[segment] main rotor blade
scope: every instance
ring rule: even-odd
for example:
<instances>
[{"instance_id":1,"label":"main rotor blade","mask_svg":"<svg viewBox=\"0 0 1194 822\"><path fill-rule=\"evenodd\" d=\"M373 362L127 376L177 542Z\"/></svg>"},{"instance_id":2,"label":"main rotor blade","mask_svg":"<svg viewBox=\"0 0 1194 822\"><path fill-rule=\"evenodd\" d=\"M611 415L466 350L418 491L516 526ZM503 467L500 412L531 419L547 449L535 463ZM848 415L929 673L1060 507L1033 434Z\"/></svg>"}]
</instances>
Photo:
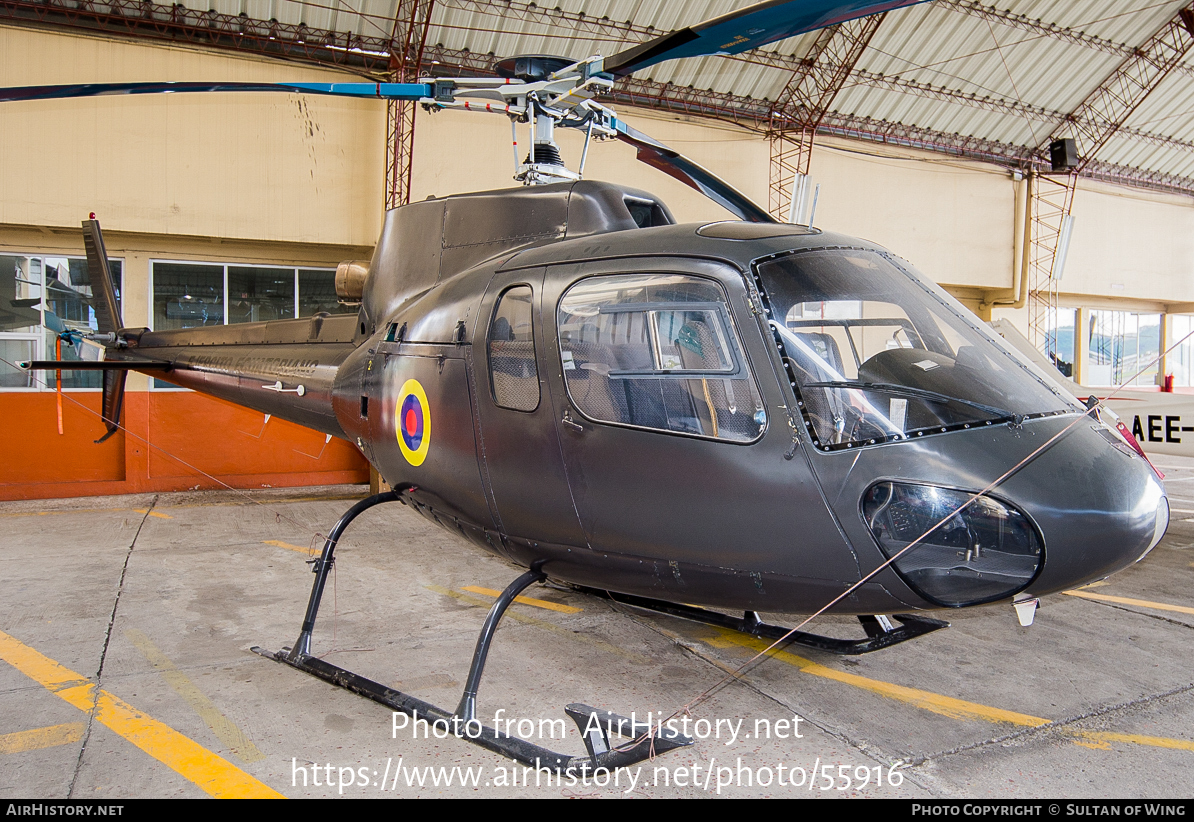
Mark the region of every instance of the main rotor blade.
<instances>
[{"instance_id":1,"label":"main rotor blade","mask_svg":"<svg viewBox=\"0 0 1194 822\"><path fill-rule=\"evenodd\" d=\"M0 102L137 94L212 92L286 92L382 99L417 100L433 97L433 85L418 83L280 83L221 82L130 82L126 83L99 83L0 88Z\"/></svg>"},{"instance_id":2,"label":"main rotor blade","mask_svg":"<svg viewBox=\"0 0 1194 822\"><path fill-rule=\"evenodd\" d=\"M667 34L614 55L604 61L603 70L620 78L643 68L671 59L720 54L735 54L794 36L834 25L849 20L916 4L926 0L766 0L761 3Z\"/></svg>"},{"instance_id":3,"label":"main rotor blade","mask_svg":"<svg viewBox=\"0 0 1194 822\"><path fill-rule=\"evenodd\" d=\"M619 139L637 147L637 159L661 171L691 187L713 200L744 221L762 223L777 222L772 216L727 182L688 158L618 119L613 123Z\"/></svg>"}]
</instances>

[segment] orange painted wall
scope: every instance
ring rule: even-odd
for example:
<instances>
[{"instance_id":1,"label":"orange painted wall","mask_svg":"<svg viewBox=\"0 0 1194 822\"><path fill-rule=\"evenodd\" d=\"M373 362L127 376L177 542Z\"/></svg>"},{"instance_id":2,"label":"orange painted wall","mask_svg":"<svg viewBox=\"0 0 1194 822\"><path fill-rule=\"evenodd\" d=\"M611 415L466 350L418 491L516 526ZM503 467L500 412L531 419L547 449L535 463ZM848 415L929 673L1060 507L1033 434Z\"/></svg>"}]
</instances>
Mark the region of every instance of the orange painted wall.
<instances>
[{"instance_id":1,"label":"orange painted wall","mask_svg":"<svg viewBox=\"0 0 1194 822\"><path fill-rule=\"evenodd\" d=\"M54 392L0 392L0 418L7 424L0 447L0 500L31 499L231 487L240 489L368 482L368 463L350 443L336 438L325 444L325 434L274 418L265 423L263 414L190 391L129 392L126 396L121 430L102 445L93 442L105 432L99 416L99 391L63 393L63 434L59 436Z\"/></svg>"}]
</instances>

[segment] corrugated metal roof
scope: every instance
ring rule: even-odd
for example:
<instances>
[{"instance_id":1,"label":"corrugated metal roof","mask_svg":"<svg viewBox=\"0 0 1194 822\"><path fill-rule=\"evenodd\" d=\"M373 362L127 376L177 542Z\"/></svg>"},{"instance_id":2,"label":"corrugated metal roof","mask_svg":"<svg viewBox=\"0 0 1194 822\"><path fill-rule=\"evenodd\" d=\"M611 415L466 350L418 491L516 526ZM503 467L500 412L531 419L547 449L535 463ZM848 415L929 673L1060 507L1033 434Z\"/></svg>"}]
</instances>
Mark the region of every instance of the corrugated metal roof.
<instances>
[{"instance_id":1,"label":"corrugated metal roof","mask_svg":"<svg viewBox=\"0 0 1194 822\"><path fill-rule=\"evenodd\" d=\"M1071 132L1064 120L1127 59L1173 18L1188 0L1004 0L998 8L979 0L936 0L889 13L830 109L841 114L1032 148ZM499 58L516 54L545 53L580 59L595 53L613 54L630 44L752 4L753 0L718 2L714 0L548 0L539 6L523 0L435 0L427 43ZM1099 161L1163 174L1194 178L1194 59L1189 55L1124 122L1125 130L1107 142L1096 157ZM794 38L768 48L769 53L670 61L639 72L644 79L749 98L774 100L792 77L791 68L775 67L773 55L792 61L806 55L816 34ZM188 8L354 33L371 38L390 38L399 0L183 0Z\"/></svg>"}]
</instances>

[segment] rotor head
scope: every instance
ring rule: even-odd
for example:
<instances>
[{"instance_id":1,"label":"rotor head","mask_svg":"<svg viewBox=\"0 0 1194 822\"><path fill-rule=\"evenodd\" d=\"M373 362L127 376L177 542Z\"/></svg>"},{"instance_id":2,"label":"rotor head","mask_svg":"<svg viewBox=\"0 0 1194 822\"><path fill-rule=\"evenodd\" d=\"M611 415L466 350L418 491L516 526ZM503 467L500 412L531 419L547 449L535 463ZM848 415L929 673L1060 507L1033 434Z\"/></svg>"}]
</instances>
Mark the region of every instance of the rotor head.
<instances>
[{"instance_id":1,"label":"rotor head","mask_svg":"<svg viewBox=\"0 0 1194 822\"><path fill-rule=\"evenodd\" d=\"M500 76L516 78L526 83L533 83L545 80L555 73L576 63L574 59L565 58L547 55L517 55L500 60L494 65L494 69Z\"/></svg>"}]
</instances>

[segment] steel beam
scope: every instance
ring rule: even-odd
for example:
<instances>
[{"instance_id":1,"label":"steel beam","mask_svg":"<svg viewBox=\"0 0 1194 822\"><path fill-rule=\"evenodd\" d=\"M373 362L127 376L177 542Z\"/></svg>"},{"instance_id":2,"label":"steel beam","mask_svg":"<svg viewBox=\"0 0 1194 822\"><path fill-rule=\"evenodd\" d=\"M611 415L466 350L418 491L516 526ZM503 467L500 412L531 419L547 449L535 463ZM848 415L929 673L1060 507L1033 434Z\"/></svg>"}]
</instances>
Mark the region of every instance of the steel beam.
<instances>
[{"instance_id":1,"label":"steel beam","mask_svg":"<svg viewBox=\"0 0 1194 822\"><path fill-rule=\"evenodd\" d=\"M387 105L387 150L385 180L385 201L387 209L409 204L417 105L414 101L388 100ZM417 81L422 62L426 39L435 0L398 0L391 40L393 46L391 63L393 82L410 83Z\"/></svg>"},{"instance_id":2,"label":"steel beam","mask_svg":"<svg viewBox=\"0 0 1194 822\"><path fill-rule=\"evenodd\" d=\"M307 27L138 0L111 0L80 4L74 0L0 0L0 22L128 36L264 55L356 71L380 80L391 72L391 54L402 49L390 39ZM927 150L967 159L1021 168L1045 168L1031 147L829 111L816 133ZM626 77L606 99L611 102L728 121L764 132L769 128L771 105L768 100ZM1091 160L1083 168L1082 178L1176 194L1194 195L1194 179L1178 175L1132 168ZM1012 112L1001 104L954 91L856 70L849 82L891 88L917 95ZM493 54L427 47L421 70L431 72L431 60L439 61L435 72L492 75ZM580 14L541 10L557 26L588 26L591 30L629 42L657 32L648 27L591 18L584 23ZM937 4L976 14L991 14L993 19L1039 34L1055 34L1050 27L965 0L937 0ZM797 68L798 58L756 50L741 59L791 70ZM1073 32L1063 38L1127 57L1133 53L1130 48ZM1184 148L1186 142L1121 127L1117 134L1160 145ZM506 7L504 0L439 0L463 7ZM510 2L510 9L531 13L535 6Z\"/></svg>"},{"instance_id":3,"label":"steel beam","mask_svg":"<svg viewBox=\"0 0 1194 822\"><path fill-rule=\"evenodd\" d=\"M1063 226L1069 221L1078 176L1144 101L1185 57L1194 45L1194 4L1188 4L1129 56L1068 115L1056 124L1050 140L1072 130L1077 143L1078 164L1062 176L1034 175L1031 207L1033 211L1030 264L1029 320L1030 340L1048 354L1052 354L1056 335L1049 332L1056 321L1059 243ZM1037 148L1041 155L1049 149L1047 141Z\"/></svg>"},{"instance_id":4,"label":"steel beam","mask_svg":"<svg viewBox=\"0 0 1194 822\"><path fill-rule=\"evenodd\" d=\"M657 36L660 32L651 26L642 26L629 21L617 21L516 0L441 0L445 5L496 16L589 34L618 43L631 43ZM849 72L848 85L873 87L1049 122L1065 118L1065 114L1029 104L970 93L859 69L847 60L837 63L831 53L817 58L818 74L831 76L843 69ZM968 0L937 0L936 5L1030 32L1036 35L1060 40L1124 58L1133 57L1137 52L1129 46ZM808 74L808 59L770 49L755 49L725 59L766 66L793 73L795 79ZM1184 150L1194 147L1194 143L1135 129L1120 128L1119 135L1156 145ZM775 103L777 110L785 107L784 95L792 93L786 87ZM1194 69L1180 64L1175 70L1194 75ZM797 128L792 135L794 142L801 129Z\"/></svg>"},{"instance_id":5,"label":"steel beam","mask_svg":"<svg viewBox=\"0 0 1194 822\"><path fill-rule=\"evenodd\" d=\"M886 13L844 22L820 31L799 69L793 73L773 104L768 131L770 147L769 209L773 217L781 221L795 220L807 179L816 130L885 17Z\"/></svg>"},{"instance_id":6,"label":"steel beam","mask_svg":"<svg viewBox=\"0 0 1194 822\"><path fill-rule=\"evenodd\" d=\"M1072 126L1077 140L1080 160L1079 167L1094 159L1110 138L1118 132L1130 116L1184 58L1194 44L1194 6L1186 5L1163 27L1121 64L1072 111L1058 127Z\"/></svg>"},{"instance_id":7,"label":"steel beam","mask_svg":"<svg viewBox=\"0 0 1194 822\"><path fill-rule=\"evenodd\" d=\"M388 68L392 45L385 38L369 37L347 32L311 28L303 24L286 24L252 18L245 14L234 15L139 0L106 0L102 3L69 0L0 0L0 21L60 30L64 28L89 32L156 40L251 53L366 72L385 72Z\"/></svg>"}]
</instances>

